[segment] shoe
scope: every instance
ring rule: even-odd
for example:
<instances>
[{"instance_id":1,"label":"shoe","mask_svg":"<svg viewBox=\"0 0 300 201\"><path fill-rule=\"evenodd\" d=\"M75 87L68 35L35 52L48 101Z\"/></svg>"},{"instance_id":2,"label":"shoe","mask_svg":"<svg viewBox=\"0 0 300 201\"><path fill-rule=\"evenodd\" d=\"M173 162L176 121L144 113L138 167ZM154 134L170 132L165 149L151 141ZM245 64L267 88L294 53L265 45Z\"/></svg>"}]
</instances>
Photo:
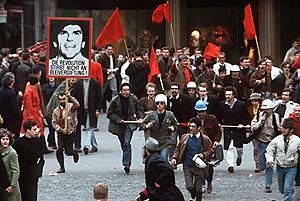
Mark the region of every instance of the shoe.
<instances>
[{"instance_id":1,"label":"shoe","mask_svg":"<svg viewBox=\"0 0 300 201\"><path fill-rule=\"evenodd\" d=\"M77 153L82 153L82 150L79 148L75 148L75 151L79 152Z\"/></svg>"},{"instance_id":2,"label":"shoe","mask_svg":"<svg viewBox=\"0 0 300 201\"><path fill-rule=\"evenodd\" d=\"M228 172L230 173L234 173L234 167L230 166L228 168Z\"/></svg>"},{"instance_id":3,"label":"shoe","mask_svg":"<svg viewBox=\"0 0 300 201\"><path fill-rule=\"evenodd\" d=\"M208 182L207 187L207 193L211 193L212 191L212 183L210 182Z\"/></svg>"},{"instance_id":4,"label":"shoe","mask_svg":"<svg viewBox=\"0 0 300 201\"><path fill-rule=\"evenodd\" d=\"M65 173L65 169L64 168L60 168L57 172L58 173Z\"/></svg>"},{"instance_id":5,"label":"shoe","mask_svg":"<svg viewBox=\"0 0 300 201\"><path fill-rule=\"evenodd\" d=\"M79 159L79 155L77 151L75 151L75 153L73 155L73 159L74 163L78 163Z\"/></svg>"},{"instance_id":6,"label":"shoe","mask_svg":"<svg viewBox=\"0 0 300 201\"><path fill-rule=\"evenodd\" d=\"M44 154L49 154L55 152L52 150L47 150L49 149L45 150Z\"/></svg>"},{"instance_id":7,"label":"shoe","mask_svg":"<svg viewBox=\"0 0 300 201\"><path fill-rule=\"evenodd\" d=\"M85 148L84 146L83 151L86 156L89 152L89 149L86 147Z\"/></svg>"},{"instance_id":8,"label":"shoe","mask_svg":"<svg viewBox=\"0 0 300 201\"><path fill-rule=\"evenodd\" d=\"M236 164L238 166L240 166L242 161L242 158L241 157L237 157Z\"/></svg>"},{"instance_id":9,"label":"shoe","mask_svg":"<svg viewBox=\"0 0 300 201\"><path fill-rule=\"evenodd\" d=\"M98 128L94 128L94 131L99 131L99 129Z\"/></svg>"},{"instance_id":10,"label":"shoe","mask_svg":"<svg viewBox=\"0 0 300 201\"><path fill-rule=\"evenodd\" d=\"M261 172L260 168L257 168L253 171L256 173L257 173Z\"/></svg>"},{"instance_id":11,"label":"shoe","mask_svg":"<svg viewBox=\"0 0 300 201\"><path fill-rule=\"evenodd\" d=\"M93 153L98 151L98 149L96 148L92 148L89 152L89 153Z\"/></svg>"},{"instance_id":12,"label":"shoe","mask_svg":"<svg viewBox=\"0 0 300 201\"><path fill-rule=\"evenodd\" d=\"M206 193L206 189L204 185L201 189L202 194L203 193Z\"/></svg>"},{"instance_id":13,"label":"shoe","mask_svg":"<svg viewBox=\"0 0 300 201\"><path fill-rule=\"evenodd\" d=\"M129 166L125 166L124 169L125 173L128 174L130 173L130 167Z\"/></svg>"},{"instance_id":14,"label":"shoe","mask_svg":"<svg viewBox=\"0 0 300 201\"><path fill-rule=\"evenodd\" d=\"M193 192L191 192L191 196L192 200L194 200L196 196L196 194L193 190Z\"/></svg>"},{"instance_id":15,"label":"shoe","mask_svg":"<svg viewBox=\"0 0 300 201\"><path fill-rule=\"evenodd\" d=\"M57 150L57 146L55 145L50 147L53 148L51 149Z\"/></svg>"},{"instance_id":16,"label":"shoe","mask_svg":"<svg viewBox=\"0 0 300 201\"><path fill-rule=\"evenodd\" d=\"M272 193L271 187L266 187L265 190L266 193Z\"/></svg>"}]
</instances>

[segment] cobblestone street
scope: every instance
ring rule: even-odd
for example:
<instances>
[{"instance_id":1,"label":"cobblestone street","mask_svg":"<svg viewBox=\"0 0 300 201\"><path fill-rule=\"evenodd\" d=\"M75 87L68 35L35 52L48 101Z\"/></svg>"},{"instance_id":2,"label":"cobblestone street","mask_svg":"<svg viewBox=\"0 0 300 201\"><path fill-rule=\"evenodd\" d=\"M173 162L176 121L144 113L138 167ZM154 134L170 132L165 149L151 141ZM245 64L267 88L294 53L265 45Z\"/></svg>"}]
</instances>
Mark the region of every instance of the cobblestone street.
<instances>
[{"instance_id":1,"label":"cobblestone street","mask_svg":"<svg viewBox=\"0 0 300 201\"><path fill-rule=\"evenodd\" d=\"M80 154L80 159L78 164L74 164L72 157L65 156L66 173L55 176L49 176L49 172L58 170L58 165L54 153L46 155L46 164L44 168L44 176L40 178L38 200L41 201L65 201L69 200L80 201L89 201L93 200L92 193L93 186L98 182L103 182L109 184L109 200L114 201L133 201L145 184L142 160L142 149L144 138L143 131L135 132L132 142L133 152L132 169L129 175L125 175L121 162L121 152L118 141L116 137L107 132L107 126L108 122L105 115L101 115L99 127L100 131L96 133L99 146L99 151L88 155ZM282 195L278 192L276 173L273 177L273 182L272 193L268 194L264 192L264 173L254 173L254 163L252 157L252 144L245 145L244 157L241 167L235 168L235 173L231 174L227 172L226 165L224 161L215 170L213 186L213 192L210 194L205 193L202 200L220 200L224 201L241 200L256 200L261 201L282 200ZM175 171L177 184L185 196L185 200L189 200L190 196L185 188L182 166L178 166L180 167ZM300 188L296 187L293 200L300 200Z\"/></svg>"}]
</instances>

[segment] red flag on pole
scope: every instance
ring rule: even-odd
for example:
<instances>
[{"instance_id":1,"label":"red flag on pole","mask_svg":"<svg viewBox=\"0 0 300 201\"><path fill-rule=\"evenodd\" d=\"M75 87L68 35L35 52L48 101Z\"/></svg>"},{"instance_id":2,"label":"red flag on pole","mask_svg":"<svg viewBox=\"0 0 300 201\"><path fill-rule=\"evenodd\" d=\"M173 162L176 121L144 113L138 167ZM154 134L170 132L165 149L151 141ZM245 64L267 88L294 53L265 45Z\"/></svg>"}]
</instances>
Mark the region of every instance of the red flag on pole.
<instances>
[{"instance_id":1,"label":"red flag on pole","mask_svg":"<svg viewBox=\"0 0 300 201\"><path fill-rule=\"evenodd\" d=\"M156 58L156 56L153 46L151 50L150 61L150 73L148 75L148 82L151 82L152 81L152 77L155 75L161 74L160 73L160 72Z\"/></svg>"},{"instance_id":2,"label":"red flag on pole","mask_svg":"<svg viewBox=\"0 0 300 201\"><path fill-rule=\"evenodd\" d=\"M210 42L209 41L205 49L204 56L207 60L208 60L212 59L209 57L216 57L216 59L219 55L221 49L222 48Z\"/></svg>"},{"instance_id":3,"label":"red flag on pole","mask_svg":"<svg viewBox=\"0 0 300 201\"><path fill-rule=\"evenodd\" d=\"M162 4L158 6L154 11L152 15L152 22L156 23L160 23L164 20L162 19L165 18L167 22L171 23L172 21L170 14L170 5L168 4Z\"/></svg>"},{"instance_id":4,"label":"red flag on pole","mask_svg":"<svg viewBox=\"0 0 300 201\"><path fill-rule=\"evenodd\" d=\"M251 6L249 3L244 9L244 13L245 17L243 22L245 31L245 34L246 38L250 40L255 38L256 34L256 31L253 19L252 11Z\"/></svg>"},{"instance_id":5,"label":"red flag on pole","mask_svg":"<svg viewBox=\"0 0 300 201\"><path fill-rule=\"evenodd\" d=\"M117 8L112 14L102 31L98 36L96 40L96 44L98 48L100 48L110 43L122 38L125 38L122 27L120 17L120 16Z\"/></svg>"},{"instance_id":6,"label":"red flag on pole","mask_svg":"<svg viewBox=\"0 0 300 201\"><path fill-rule=\"evenodd\" d=\"M292 68L295 69L296 69L300 68L300 56L297 56L297 57L293 64L292 63Z\"/></svg>"}]
</instances>

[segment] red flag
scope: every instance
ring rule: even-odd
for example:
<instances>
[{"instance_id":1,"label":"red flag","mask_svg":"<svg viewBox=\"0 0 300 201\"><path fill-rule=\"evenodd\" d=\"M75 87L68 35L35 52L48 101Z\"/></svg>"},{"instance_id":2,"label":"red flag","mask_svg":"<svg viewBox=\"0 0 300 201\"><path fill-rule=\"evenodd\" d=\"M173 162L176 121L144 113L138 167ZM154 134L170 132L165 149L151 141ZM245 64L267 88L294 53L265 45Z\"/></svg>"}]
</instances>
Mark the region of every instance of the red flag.
<instances>
[{"instance_id":1,"label":"red flag","mask_svg":"<svg viewBox=\"0 0 300 201\"><path fill-rule=\"evenodd\" d=\"M296 69L300 68L300 56L298 56L292 65L292 68L295 69Z\"/></svg>"},{"instance_id":2,"label":"red flag","mask_svg":"<svg viewBox=\"0 0 300 201\"><path fill-rule=\"evenodd\" d=\"M156 23L160 23L164 20L162 19L165 18L167 22L171 23L172 21L170 14L170 5L168 4L162 4L158 6L154 11L152 15L152 22Z\"/></svg>"},{"instance_id":3,"label":"red flag","mask_svg":"<svg viewBox=\"0 0 300 201\"><path fill-rule=\"evenodd\" d=\"M255 26L254 23L252 13L251 5L249 3L244 9L244 13L245 17L243 23L244 24L245 34L246 38L250 40L255 38L256 34Z\"/></svg>"},{"instance_id":4,"label":"red flag","mask_svg":"<svg viewBox=\"0 0 300 201\"><path fill-rule=\"evenodd\" d=\"M219 53L221 49L222 48L210 42L209 41L205 49L204 56L207 60L210 60L210 57L216 57L216 59L219 55Z\"/></svg>"},{"instance_id":5,"label":"red flag","mask_svg":"<svg viewBox=\"0 0 300 201\"><path fill-rule=\"evenodd\" d=\"M148 75L148 82L151 82L152 81L152 77L155 75L161 74L160 73L160 72L156 58L156 56L153 46L151 50L150 61L150 73Z\"/></svg>"},{"instance_id":6,"label":"red flag","mask_svg":"<svg viewBox=\"0 0 300 201\"><path fill-rule=\"evenodd\" d=\"M122 38L125 38L122 27L120 17L118 10L119 9L116 9L111 16L100 34L98 36L96 40L96 44L98 48L100 48L110 43Z\"/></svg>"}]
</instances>

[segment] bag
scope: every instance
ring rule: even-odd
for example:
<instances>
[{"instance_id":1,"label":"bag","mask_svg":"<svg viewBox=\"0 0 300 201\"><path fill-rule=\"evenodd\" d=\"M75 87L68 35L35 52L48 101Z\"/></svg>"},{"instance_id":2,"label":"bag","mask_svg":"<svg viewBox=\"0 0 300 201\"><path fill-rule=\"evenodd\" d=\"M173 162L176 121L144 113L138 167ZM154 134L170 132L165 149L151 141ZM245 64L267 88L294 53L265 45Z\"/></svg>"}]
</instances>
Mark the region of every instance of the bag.
<instances>
[{"instance_id":1,"label":"bag","mask_svg":"<svg viewBox=\"0 0 300 201\"><path fill-rule=\"evenodd\" d=\"M213 166L216 166L220 164L220 162L224 160L224 157L223 148L221 144L220 144L216 146L213 146L214 152L214 153L211 160L208 163Z\"/></svg>"},{"instance_id":2,"label":"bag","mask_svg":"<svg viewBox=\"0 0 300 201\"><path fill-rule=\"evenodd\" d=\"M261 132L263 128L264 124L263 124L260 126L255 130L250 133L250 134L245 140L244 144L248 144L249 143L258 136Z\"/></svg>"},{"instance_id":3,"label":"bag","mask_svg":"<svg viewBox=\"0 0 300 201\"><path fill-rule=\"evenodd\" d=\"M0 182L1 180L0 185L0 191L2 192L6 191L4 190L10 186L10 182L7 174L6 168L1 155L0 154L1 159L0 157Z\"/></svg>"}]
</instances>

